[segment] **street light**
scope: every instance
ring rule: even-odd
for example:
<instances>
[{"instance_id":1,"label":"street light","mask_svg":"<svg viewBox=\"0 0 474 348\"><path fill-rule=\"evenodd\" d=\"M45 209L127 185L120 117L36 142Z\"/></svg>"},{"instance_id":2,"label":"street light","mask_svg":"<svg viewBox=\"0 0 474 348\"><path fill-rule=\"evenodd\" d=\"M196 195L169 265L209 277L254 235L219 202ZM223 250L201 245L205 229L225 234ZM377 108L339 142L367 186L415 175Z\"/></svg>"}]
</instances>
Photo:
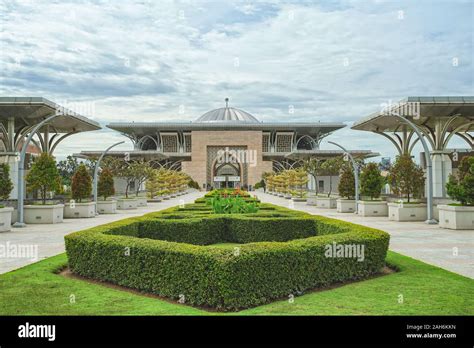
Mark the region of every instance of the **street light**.
<instances>
[{"instance_id":1,"label":"street light","mask_svg":"<svg viewBox=\"0 0 474 348\"><path fill-rule=\"evenodd\" d=\"M26 151L30 142L37 131L45 124L56 117L64 115L61 113L56 112L45 119L36 125L32 130L24 143L23 142L22 149L20 155L18 167L18 182L17 186L18 188L17 197L18 205L17 203L18 217L18 221L13 224L13 227L26 227L26 224L24 222L24 170L25 170L24 166Z\"/></svg>"},{"instance_id":2,"label":"street light","mask_svg":"<svg viewBox=\"0 0 474 348\"><path fill-rule=\"evenodd\" d=\"M116 143L107 148L101 155L97 161L94 169L93 182L93 193L95 205L95 215L98 215L97 209L98 197L98 172L100 165L100 163L103 158L108 152L112 148L125 142L126 141L122 141L117 143Z\"/></svg>"},{"instance_id":3,"label":"street light","mask_svg":"<svg viewBox=\"0 0 474 348\"><path fill-rule=\"evenodd\" d=\"M355 199L356 203L355 208L355 213L358 214L358 210L359 192L359 167L358 165L351 154L342 146L334 142L330 141L327 142L331 144L332 144L342 149L344 152L350 159L351 160L354 172L355 184Z\"/></svg>"},{"instance_id":4,"label":"street light","mask_svg":"<svg viewBox=\"0 0 474 348\"><path fill-rule=\"evenodd\" d=\"M391 111L390 114L398 118L410 126L417 134L423 146L427 170L427 219L424 223L431 224L437 224L438 222L434 219L433 214L433 184L432 163L430 155L430 151L427 143L419 129L413 122L395 112Z\"/></svg>"}]
</instances>

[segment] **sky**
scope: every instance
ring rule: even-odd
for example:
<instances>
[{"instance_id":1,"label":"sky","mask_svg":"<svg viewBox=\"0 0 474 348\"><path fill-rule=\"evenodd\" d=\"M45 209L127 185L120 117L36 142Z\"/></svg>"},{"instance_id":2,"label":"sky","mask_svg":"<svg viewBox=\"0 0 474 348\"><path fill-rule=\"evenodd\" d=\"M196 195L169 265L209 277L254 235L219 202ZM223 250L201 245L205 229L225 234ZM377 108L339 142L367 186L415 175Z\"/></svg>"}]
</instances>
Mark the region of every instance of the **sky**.
<instances>
[{"instance_id":1,"label":"sky","mask_svg":"<svg viewBox=\"0 0 474 348\"><path fill-rule=\"evenodd\" d=\"M327 138L351 149L368 149L393 158L396 154L393 145L381 136L350 129L351 123L381 109L381 105L410 96L474 95L474 2L469 0L367 1L140 1L84 1L0 0L0 96L44 97L100 122L104 130L71 136L57 147L55 154L59 159L82 150L101 150L118 141L127 140L119 149L132 149L131 141L104 126L110 122L131 121L193 121L208 110L224 106L224 98L230 98L230 105L247 111L262 121L300 122L305 121L342 122L348 125ZM453 138L448 147L467 147L462 141ZM322 149L334 148L323 140Z\"/></svg>"}]
</instances>

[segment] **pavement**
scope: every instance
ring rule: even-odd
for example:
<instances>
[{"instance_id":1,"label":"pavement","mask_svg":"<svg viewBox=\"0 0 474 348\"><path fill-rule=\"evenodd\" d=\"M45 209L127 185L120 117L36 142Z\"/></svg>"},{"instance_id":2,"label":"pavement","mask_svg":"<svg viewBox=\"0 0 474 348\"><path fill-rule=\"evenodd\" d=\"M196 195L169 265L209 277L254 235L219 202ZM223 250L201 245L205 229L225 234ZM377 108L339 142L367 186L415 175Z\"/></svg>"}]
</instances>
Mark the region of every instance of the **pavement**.
<instances>
[{"instance_id":1,"label":"pavement","mask_svg":"<svg viewBox=\"0 0 474 348\"><path fill-rule=\"evenodd\" d=\"M64 219L64 223L54 224L30 224L23 228L13 228L8 232L0 232L0 274L5 273L52 256L65 252L64 236L71 233L100 225L127 218L139 216L152 212L161 210L184 203L190 203L203 195L203 192L194 191L182 196L156 203L148 203L148 207L142 207L132 210L117 210L118 214L105 214L90 218ZM22 257L16 257L15 253L22 250ZM10 251L5 255L7 249Z\"/></svg>"},{"instance_id":2,"label":"pavement","mask_svg":"<svg viewBox=\"0 0 474 348\"><path fill-rule=\"evenodd\" d=\"M295 202L289 207L290 201L285 199L257 191L255 193L262 201L307 212L311 214L325 216L376 228L387 232L391 235L390 244L390 250L397 252L462 275L474 278L474 230L453 230L443 229L436 225L428 225L423 222L401 222L389 221L387 217L362 217L352 213L337 213L335 209L323 209L308 205L303 202ZM44 225L29 225L24 228L14 228L9 232L0 232L0 253L4 245L17 250L21 247L27 252L21 257L7 256L0 254L0 274L7 272L64 252L64 236L70 233L130 217L140 216L147 213L161 210L183 203L190 203L202 196L203 192L194 191L183 196L157 203L148 203L148 207L142 207L135 210L120 210L118 214L100 215L94 218L72 219L65 219L63 223Z\"/></svg>"},{"instance_id":3,"label":"pavement","mask_svg":"<svg viewBox=\"0 0 474 348\"><path fill-rule=\"evenodd\" d=\"M304 202L293 202L291 207L288 199L283 198L257 191L255 193L261 201L302 211L315 215L320 215L383 230L391 234L389 249L399 253L474 279L474 230L451 230L441 228L437 225L429 225L422 222L403 222L391 221L386 217L363 217L353 213L339 213L334 209L323 209L308 205Z\"/></svg>"}]
</instances>

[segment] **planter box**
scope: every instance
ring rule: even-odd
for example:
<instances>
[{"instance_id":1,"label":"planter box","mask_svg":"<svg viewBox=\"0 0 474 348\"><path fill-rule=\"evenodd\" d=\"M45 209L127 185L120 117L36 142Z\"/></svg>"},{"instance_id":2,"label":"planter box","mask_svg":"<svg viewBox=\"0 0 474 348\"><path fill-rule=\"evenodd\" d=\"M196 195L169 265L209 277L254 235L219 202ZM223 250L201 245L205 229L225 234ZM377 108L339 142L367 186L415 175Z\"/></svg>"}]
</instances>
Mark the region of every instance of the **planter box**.
<instances>
[{"instance_id":1,"label":"planter box","mask_svg":"<svg viewBox=\"0 0 474 348\"><path fill-rule=\"evenodd\" d=\"M14 209L11 207L3 207L5 208L0 208L0 232L4 232L12 230L11 229L12 217L12 213Z\"/></svg>"},{"instance_id":2,"label":"planter box","mask_svg":"<svg viewBox=\"0 0 474 348\"><path fill-rule=\"evenodd\" d=\"M163 200L168 200L171 198L168 196L163 196Z\"/></svg>"},{"instance_id":3,"label":"planter box","mask_svg":"<svg viewBox=\"0 0 474 348\"><path fill-rule=\"evenodd\" d=\"M117 202L117 209L120 210L126 210L137 209L138 203L139 202L135 199L118 199Z\"/></svg>"},{"instance_id":4,"label":"planter box","mask_svg":"<svg viewBox=\"0 0 474 348\"><path fill-rule=\"evenodd\" d=\"M387 202L383 201L358 201L358 214L361 216L388 216L388 209Z\"/></svg>"},{"instance_id":5,"label":"planter box","mask_svg":"<svg viewBox=\"0 0 474 348\"><path fill-rule=\"evenodd\" d=\"M24 222L27 224L52 224L59 223L63 222L64 206L63 204L59 204L55 205L24 205Z\"/></svg>"},{"instance_id":6,"label":"planter box","mask_svg":"<svg viewBox=\"0 0 474 348\"><path fill-rule=\"evenodd\" d=\"M97 204L97 212L100 214L115 214L117 209L117 201L113 200L109 200L111 201L98 201Z\"/></svg>"},{"instance_id":7,"label":"planter box","mask_svg":"<svg viewBox=\"0 0 474 348\"><path fill-rule=\"evenodd\" d=\"M356 209L356 202L355 200L341 199L337 199L336 202L337 212L342 213L355 213Z\"/></svg>"},{"instance_id":8,"label":"planter box","mask_svg":"<svg viewBox=\"0 0 474 348\"><path fill-rule=\"evenodd\" d=\"M155 197L148 200L150 202L160 202L162 201L162 197Z\"/></svg>"},{"instance_id":9,"label":"planter box","mask_svg":"<svg viewBox=\"0 0 474 348\"><path fill-rule=\"evenodd\" d=\"M329 209L333 209L337 207L337 201L335 198L327 197L318 197L316 198L317 206L318 208Z\"/></svg>"},{"instance_id":10,"label":"planter box","mask_svg":"<svg viewBox=\"0 0 474 348\"><path fill-rule=\"evenodd\" d=\"M295 202L306 202L307 200L307 198L303 197L294 197L291 199Z\"/></svg>"},{"instance_id":11,"label":"planter box","mask_svg":"<svg viewBox=\"0 0 474 348\"><path fill-rule=\"evenodd\" d=\"M169 196L172 198L176 198L176 194L174 193Z\"/></svg>"},{"instance_id":12,"label":"planter box","mask_svg":"<svg viewBox=\"0 0 474 348\"><path fill-rule=\"evenodd\" d=\"M308 196L307 199L307 205L309 205L316 206L317 204L317 196Z\"/></svg>"},{"instance_id":13,"label":"planter box","mask_svg":"<svg viewBox=\"0 0 474 348\"><path fill-rule=\"evenodd\" d=\"M80 203L76 202L77 203L65 203L64 208L64 218L90 218L95 217L95 202Z\"/></svg>"},{"instance_id":14,"label":"planter box","mask_svg":"<svg viewBox=\"0 0 474 348\"><path fill-rule=\"evenodd\" d=\"M442 205L438 205L439 213L439 226L443 228L453 229L457 230L472 229L474 230L474 206L462 206Z\"/></svg>"},{"instance_id":15,"label":"planter box","mask_svg":"<svg viewBox=\"0 0 474 348\"><path fill-rule=\"evenodd\" d=\"M292 196L288 194L283 196L285 197L283 198L287 199L291 199L292 197Z\"/></svg>"},{"instance_id":16,"label":"planter box","mask_svg":"<svg viewBox=\"0 0 474 348\"><path fill-rule=\"evenodd\" d=\"M398 221L426 221L427 217L427 205L422 203L416 204L412 204L402 203L404 204L396 203L388 203L388 214L389 220Z\"/></svg>"},{"instance_id":17,"label":"planter box","mask_svg":"<svg viewBox=\"0 0 474 348\"><path fill-rule=\"evenodd\" d=\"M147 205L147 198L145 197L137 197L136 199L138 203L137 204L138 207L146 207Z\"/></svg>"}]
</instances>

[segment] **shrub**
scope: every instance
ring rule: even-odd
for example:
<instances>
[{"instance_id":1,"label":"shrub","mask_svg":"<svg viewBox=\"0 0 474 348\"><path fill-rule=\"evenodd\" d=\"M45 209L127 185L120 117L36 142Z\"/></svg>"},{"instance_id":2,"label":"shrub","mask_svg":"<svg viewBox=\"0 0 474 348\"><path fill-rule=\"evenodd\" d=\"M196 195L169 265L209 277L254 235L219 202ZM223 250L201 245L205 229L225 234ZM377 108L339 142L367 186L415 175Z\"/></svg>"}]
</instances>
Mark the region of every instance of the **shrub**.
<instances>
[{"instance_id":1,"label":"shrub","mask_svg":"<svg viewBox=\"0 0 474 348\"><path fill-rule=\"evenodd\" d=\"M42 153L38 158L36 158L31 168L26 177L26 181L28 185L28 190L33 191L38 191L42 200L42 204L46 204L47 194L52 191L58 193L61 189L61 179L54 158L50 155L46 153Z\"/></svg>"},{"instance_id":2,"label":"shrub","mask_svg":"<svg viewBox=\"0 0 474 348\"><path fill-rule=\"evenodd\" d=\"M13 184L10 178L10 168L8 164L0 164L0 199L6 200L8 199L10 194L13 189Z\"/></svg>"},{"instance_id":3,"label":"shrub","mask_svg":"<svg viewBox=\"0 0 474 348\"><path fill-rule=\"evenodd\" d=\"M339 282L363 278L378 272L383 267L389 241L389 234L371 228L264 204L258 213L246 215L204 215L206 204L194 204L181 208L177 207L139 217L111 223L68 235L65 239L70 269L77 274L174 299L184 298L186 304L213 307L220 310L235 310L259 305L292 294L298 294L312 288ZM325 253L327 246L333 243L363 245L365 249L364 259L327 257ZM234 250L202 245L224 241L247 243ZM283 218L268 218L256 216L270 213L282 214ZM168 240L181 241L177 243Z\"/></svg>"},{"instance_id":4,"label":"shrub","mask_svg":"<svg viewBox=\"0 0 474 348\"><path fill-rule=\"evenodd\" d=\"M360 176L361 194L369 197L372 199L380 197L381 191L384 183L384 179L381 175L379 167L376 163L371 162L366 165L362 172Z\"/></svg>"},{"instance_id":5,"label":"shrub","mask_svg":"<svg viewBox=\"0 0 474 348\"><path fill-rule=\"evenodd\" d=\"M463 205L474 205L474 156L469 156L462 159L460 164L458 168L458 176L450 175L449 180L446 186L448 195L453 199L457 200Z\"/></svg>"},{"instance_id":6,"label":"shrub","mask_svg":"<svg viewBox=\"0 0 474 348\"><path fill-rule=\"evenodd\" d=\"M109 197L115 194L114 181L112 172L109 168L105 167L106 168L103 168L99 176L98 187L98 195L104 198L104 201L106 201L108 197Z\"/></svg>"},{"instance_id":7,"label":"shrub","mask_svg":"<svg viewBox=\"0 0 474 348\"><path fill-rule=\"evenodd\" d=\"M420 167L414 163L410 155L401 155L396 158L395 164L391 168L388 180L394 193L402 197L406 197L408 202L410 202L410 197L419 198L423 195L424 189L424 173L421 167Z\"/></svg>"},{"instance_id":8,"label":"shrub","mask_svg":"<svg viewBox=\"0 0 474 348\"><path fill-rule=\"evenodd\" d=\"M85 165L84 164L80 164L72 178L71 187L72 198L80 202L84 199L90 198L91 193L92 189L92 179Z\"/></svg>"},{"instance_id":9,"label":"shrub","mask_svg":"<svg viewBox=\"0 0 474 348\"><path fill-rule=\"evenodd\" d=\"M344 165L342 168L340 175L340 178L338 186L338 191L340 196L349 199L353 199L355 196L355 179L354 174L352 168L348 165Z\"/></svg>"},{"instance_id":10,"label":"shrub","mask_svg":"<svg viewBox=\"0 0 474 348\"><path fill-rule=\"evenodd\" d=\"M234 214L255 213L259 210L257 201L247 201L242 198L238 196L227 197L217 196L212 198L211 198L210 202L214 213L219 214Z\"/></svg>"}]
</instances>

